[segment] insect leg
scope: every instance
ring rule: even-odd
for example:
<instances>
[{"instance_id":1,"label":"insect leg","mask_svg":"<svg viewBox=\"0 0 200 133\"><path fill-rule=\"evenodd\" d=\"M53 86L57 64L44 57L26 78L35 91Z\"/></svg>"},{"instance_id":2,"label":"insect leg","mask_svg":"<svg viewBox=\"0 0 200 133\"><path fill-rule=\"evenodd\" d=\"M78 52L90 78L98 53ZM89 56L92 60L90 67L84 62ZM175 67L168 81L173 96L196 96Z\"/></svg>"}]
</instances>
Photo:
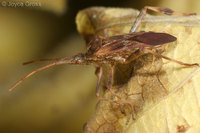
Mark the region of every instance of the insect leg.
<instances>
[{"instance_id":1,"label":"insect leg","mask_svg":"<svg viewBox=\"0 0 200 133\"><path fill-rule=\"evenodd\" d=\"M103 71L103 68L101 67L99 68L98 69L98 79L96 89L96 95L97 99L106 101L111 102L113 102L120 105L120 103L118 101L112 100L105 98L100 97L100 85ZM113 94L115 93L110 92Z\"/></svg>"},{"instance_id":2,"label":"insect leg","mask_svg":"<svg viewBox=\"0 0 200 133\"><path fill-rule=\"evenodd\" d=\"M114 92L112 90L113 76L114 69L114 65L112 65L110 70L109 79L109 86L108 84L109 88L108 88L111 93L112 94L118 98L121 102L115 101L112 102L118 103L121 107L122 102L124 104L127 104L131 109L132 119L135 120L134 114L135 112L133 105L129 102L123 99L118 95Z\"/></svg>"},{"instance_id":3,"label":"insect leg","mask_svg":"<svg viewBox=\"0 0 200 133\"><path fill-rule=\"evenodd\" d=\"M114 94L116 93L112 91L113 78L114 72L114 65L111 65L109 76L108 87L108 89L111 93L112 94L118 98L121 99L121 97L116 94Z\"/></svg>"},{"instance_id":4,"label":"insect leg","mask_svg":"<svg viewBox=\"0 0 200 133\"><path fill-rule=\"evenodd\" d=\"M152 51L153 50L143 49L144 53L150 53L158 57L164 58L164 59L175 62L181 65L190 66L199 66L199 64L197 63L192 64L188 63L186 63L173 59L162 55Z\"/></svg>"},{"instance_id":5,"label":"insect leg","mask_svg":"<svg viewBox=\"0 0 200 133\"><path fill-rule=\"evenodd\" d=\"M98 75L98 79L96 89L96 96L99 100L100 90L100 85L103 71L101 66L99 69Z\"/></svg>"},{"instance_id":6,"label":"insect leg","mask_svg":"<svg viewBox=\"0 0 200 133\"><path fill-rule=\"evenodd\" d=\"M125 63L126 64L127 64L135 60L141 56L145 54L144 53L140 53L137 55L136 56L133 52L133 54L129 56Z\"/></svg>"},{"instance_id":7,"label":"insect leg","mask_svg":"<svg viewBox=\"0 0 200 133\"><path fill-rule=\"evenodd\" d=\"M142 8L132 27L130 31L130 33L132 33L136 31L141 23L142 19L143 19L147 12L147 9L150 10L161 13L167 15L173 15L186 16L195 15L195 13L183 13L174 11L168 8L157 7L149 6L144 6L146 7Z\"/></svg>"},{"instance_id":8,"label":"insect leg","mask_svg":"<svg viewBox=\"0 0 200 133\"><path fill-rule=\"evenodd\" d=\"M117 101L116 101L105 98L100 97L100 86L103 72L103 68L101 66L98 71L98 79L96 89L96 95L97 99L106 101L113 102L117 104L121 104ZM112 94L114 94L113 92Z\"/></svg>"},{"instance_id":9,"label":"insect leg","mask_svg":"<svg viewBox=\"0 0 200 133\"><path fill-rule=\"evenodd\" d=\"M104 35L105 37L109 37L108 30L109 29L104 29Z\"/></svg>"},{"instance_id":10,"label":"insect leg","mask_svg":"<svg viewBox=\"0 0 200 133\"><path fill-rule=\"evenodd\" d=\"M126 60L125 62L120 62L123 64L127 64L135 60L141 56L144 55L144 51L143 53L142 50L144 48L140 48L137 52L138 52L136 55L136 52L132 53Z\"/></svg>"}]
</instances>

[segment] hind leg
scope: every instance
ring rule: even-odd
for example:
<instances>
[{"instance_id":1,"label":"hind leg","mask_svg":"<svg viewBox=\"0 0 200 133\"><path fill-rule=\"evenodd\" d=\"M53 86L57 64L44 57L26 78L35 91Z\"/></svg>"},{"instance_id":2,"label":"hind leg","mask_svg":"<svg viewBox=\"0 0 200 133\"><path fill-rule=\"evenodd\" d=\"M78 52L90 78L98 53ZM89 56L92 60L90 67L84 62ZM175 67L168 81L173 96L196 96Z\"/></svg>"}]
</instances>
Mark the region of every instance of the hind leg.
<instances>
[{"instance_id":1,"label":"hind leg","mask_svg":"<svg viewBox=\"0 0 200 133\"><path fill-rule=\"evenodd\" d=\"M187 13L189 14L185 13L177 12L172 10L168 8L157 7L149 6L144 6L146 7L142 8L132 27L130 31L130 33L132 33L136 31L141 23L141 22L146 14L147 12L147 10L149 10L160 13L167 15L173 15L186 16L195 15L195 13Z\"/></svg>"}]
</instances>

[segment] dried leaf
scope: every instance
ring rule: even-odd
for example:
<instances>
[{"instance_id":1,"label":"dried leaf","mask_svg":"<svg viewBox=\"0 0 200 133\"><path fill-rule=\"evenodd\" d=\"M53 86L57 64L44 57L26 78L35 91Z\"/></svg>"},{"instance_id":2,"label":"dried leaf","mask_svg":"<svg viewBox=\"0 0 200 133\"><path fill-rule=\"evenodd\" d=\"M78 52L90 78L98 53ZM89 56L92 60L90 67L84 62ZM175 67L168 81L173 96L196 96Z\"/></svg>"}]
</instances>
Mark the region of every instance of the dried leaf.
<instances>
[{"instance_id":1,"label":"dried leaf","mask_svg":"<svg viewBox=\"0 0 200 133\"><path fill-rule=\"evenodd\" d=\"M84 128L84 133L98 133L105 132L122 133L120 132L129 133L136 132L147 133L152 132L156 133L165 132L199 132L200 128L199 124L200 120L199 114L200 94L199 86L200 74L199 75L200 67L186 67L170 61L147 54L126 65L120 64L115 65L114 82L114 87L115 93L123 99L118 99L112 96L109 91L105 91L103 97L112 100L117 100L118 104L107 101L100 101L97 106L96 111L92 118L87 123ZM177 37L177 41L166 45L164 50L157 50L163 55L183 62L192 63L200 63L200 16L191 16L187 17L175 16L155 16L147 15L144 20L139 30L146 31L165 32ZM108 8L102 8L94 7L83 10L79 12L76 19L78 30L85 38L88 42L95 34L104 35L104 31L106 30L110 36L121 34L128 33L138 13L139 12L132 9ZM107 85L108 79L109 66L105 65L104 69L103 82L104 86ZM132 112L129 106L130 104L134 106L134 115L136 120L133 120L131 116Z\"/></svg>"}]
</instances>

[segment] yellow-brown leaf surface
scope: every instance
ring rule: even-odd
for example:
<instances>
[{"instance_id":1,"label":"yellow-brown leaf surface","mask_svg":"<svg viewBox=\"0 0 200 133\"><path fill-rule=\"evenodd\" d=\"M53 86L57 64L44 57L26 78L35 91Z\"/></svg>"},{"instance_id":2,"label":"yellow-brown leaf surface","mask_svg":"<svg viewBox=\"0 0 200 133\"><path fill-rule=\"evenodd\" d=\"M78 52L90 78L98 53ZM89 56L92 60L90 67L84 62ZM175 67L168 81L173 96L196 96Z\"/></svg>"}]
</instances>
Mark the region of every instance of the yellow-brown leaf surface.
<instances>
[{"instance_id":1,"label":"yellow-brown leaf surface","mask_svg":"<svg viewBox=\"0 0 200 133\"><path fill-rule=\"evenodd\" d=\"M100 101L97 106L96 111L92 118L86 123L84 130L85 133L94 133L108 132L117 133L119 132L130 133L134 132L141 133L187 132L195 133L200 132L200 110L199 106L200 102L200 76L199 72L200 68L195 66L189 67L178 64L171 61L159 58L149 54L141 57L127 65L118 64L115 66L114 83L113 88L116 94L121 96L122 100L120 100L112 96L109 91L105 91L102 97L112 100L116 100L119 104L106 101ZM187 63L200 63L200 16L190 16L186 17L178 16L155 16L147 15L144 20L139 30L146 31L151 31L168 33L178 38L177 41L165 45L165 50L159 52L163 55ZM120 34L128 33L138 12L132 9L106 8L101 8L93 7L80 11L76 19L78 31L81 33L88 42L92 38L94 34L103 35L106 30L110 36ZM105 65L102 84L106 85L108 80L109 66ZM134 121L131 116L132 111L127 103L134 105Z\"/></svg>"}]
</instances>

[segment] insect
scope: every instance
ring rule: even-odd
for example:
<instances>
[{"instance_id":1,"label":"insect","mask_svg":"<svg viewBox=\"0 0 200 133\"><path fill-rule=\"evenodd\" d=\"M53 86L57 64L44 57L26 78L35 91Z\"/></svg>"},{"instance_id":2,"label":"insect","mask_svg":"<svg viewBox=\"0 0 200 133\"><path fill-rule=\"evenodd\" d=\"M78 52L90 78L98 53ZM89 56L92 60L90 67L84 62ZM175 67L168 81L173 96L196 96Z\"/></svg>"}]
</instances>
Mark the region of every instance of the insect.
<instances>
[{"instance_id":1,"label":"insect","mask_svg":"<svg viewBox=\"0 0 200 133\"><path fill-rule=\"evenodd\" d=\"M110 36L103 37L101 36L97 36L89 42L88 49L86 53L80 53L71 57L60 58L56 59L46 59L34 60L23 64L28 64L36 62L45 61L56 61L33 71L21 79L16 83L9 89L11 91L27 78L36 73L42 70L52 66L64 64L84 64L86 65L91 64L95 64L99 68L97 85L96 88L96 97L103 100L107 100L109 99L104 99L100 97L100 87L102 76L103 71L102 64L110 64L110 69L108 85L108 90L115 96L120 99L120 97L112 91L113 78L114 70L115 63L127 64L135 60L139 57L145 54L151 54L155 56L163 58L167 60L175 62L182 65L189 66L187 67L198 65L197 63L191 64L182 62L162 55L154 51L156 49L164 44L176 41L176 37L166 33L146 32L142 31L136 32L142 20L146 14L147 10L150 10L168 15L183 15L181 16L195 15L193 14L179 13L167 8L156 7L146 6L141 11L135 21L129 33L115 36L108 37ZM130 105L132 110L133 111L132 105Z\"/></svg>"}]
</instances>

